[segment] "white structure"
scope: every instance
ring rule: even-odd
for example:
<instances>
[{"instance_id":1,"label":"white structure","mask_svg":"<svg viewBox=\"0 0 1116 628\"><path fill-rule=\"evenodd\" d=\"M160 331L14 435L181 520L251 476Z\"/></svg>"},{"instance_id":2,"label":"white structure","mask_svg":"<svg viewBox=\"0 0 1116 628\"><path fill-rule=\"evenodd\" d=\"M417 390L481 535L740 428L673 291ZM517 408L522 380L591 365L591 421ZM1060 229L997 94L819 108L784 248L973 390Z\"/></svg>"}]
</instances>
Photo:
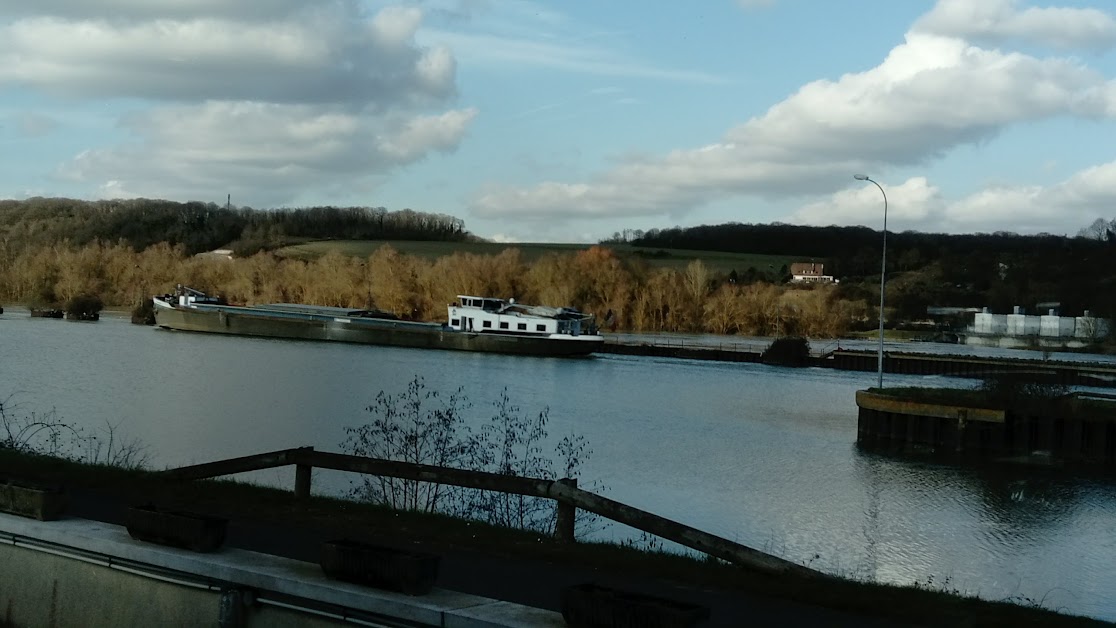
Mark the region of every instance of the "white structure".
<instances>
[{"instance_id":1,"label":"white structure","mask_svg":"<svg viewBox=\"0 0 1116 628\"><path fill-rule=\"evenodd\" d=\"M1039 335L1043 337L1071 337L1075 336L1075 319L1072 317L1065 317L1057 316L1052 308L1048 314L1040 317L1040 324Z\"/></svg>"},{"instance_id":2,"label":"white structure","mask_svg":"<svg viewBox=\"0 0 1116 628\"><path fill-rule=\"evenodd\" d=\"M1092 317L1090 311L1086 310L1081 317L1076 317L1075 322L1073 336L1076 338L1086 340L1094 340L1105 337L1109 334L1110 326L1108 319Z\"/></svg>"},{"instance_id":3,"label":"white structure","mask_svg":"<svg viewBox=\"0 0 1116 628\"><path fill-rule=\"evenodd\" d=\"M1044 342L1067 343L1081 345L1106 337L1110 329L1109 320L1091 316L1090 311L1085 311L1083 316L1077 317L1057 316L1052 308L1047 315L1026 315L1021 307L1016 306L1012 314L992 314L985 308L974 315L973 323L968 330L973 335L971 344L985 344L988 339L999 339L1021 341L1026 338L1033 338ZM1008 342L1013 346L1020 342Z\"/></svg>"},{"instance_id":4,"label":"white structure","mask_svg":"<svg viewBox=\"0 0 1116 628\"><path fill-rule=\"evenodd\" d=\"M1022 312L1022 309L1017 306L1014 313L1007 316L1007 335L1014 336L1030 336L1039 334L1041 327L1040 317L1033 315L1027 315Z\"/></svg>"},{"instance_id":5,"label":"white structure","mask_svg":"<svg viewBox=\"0 0 1116 628\"><path fill-rule=\"evenodd\" d=\"M1007 333L1007 322L1006 315L996 314L989 313L988 308L984 308L984 311L974 315L974 321L973 326L969 329L971 333L991 335L1003 335Z\"/></svg>"},{"instance_id":6,"label":"white structure","mask_svg":"<svg viewBox=\"0 0 1116 628\"><path fill-rule=\"evenodd\" d=\"M573 337L600 338L593 315L583 313L576 309L567 307L558 308L519 304L514 300L458 295L458 302L448 307L449 327L456 330L470 332L559 337Z\"/></svg>"},{"instance_id":7,"label":"white structure","mask_svg":"<svg viewBox=\"0 0 1116 628\"><path fill-rule=\"evenodd\" d=\"M790 269L793 282L806 282L835 283L834 276L824 275L824 264L812 262L800 262L796 263L792 263Z\"/></svg>"}]
</instances>

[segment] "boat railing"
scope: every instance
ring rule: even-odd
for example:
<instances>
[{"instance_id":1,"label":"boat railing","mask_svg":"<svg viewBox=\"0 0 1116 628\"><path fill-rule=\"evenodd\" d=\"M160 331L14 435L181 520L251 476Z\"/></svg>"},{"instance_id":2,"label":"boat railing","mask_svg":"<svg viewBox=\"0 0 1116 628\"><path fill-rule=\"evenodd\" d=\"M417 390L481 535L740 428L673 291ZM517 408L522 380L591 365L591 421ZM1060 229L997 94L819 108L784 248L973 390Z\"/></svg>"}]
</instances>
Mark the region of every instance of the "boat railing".
<instances>
[{"instance_id":1,"label":"boat railing","mask_svg":"<svg viewBox=\"0 0 1116 628\"><path fill-rule=\"evenodd\" d=\"M575 529L576 511L581 509L731 563L768 573L817 576L819 572L798 564L705 532L689 526L578 488L576 479L568 478L556 480L516 476L317 451L310 446L258 454L167 470L161 473L178 480L198 480L287 466L295 466L294 498L300 500L310 499L313 468L371 475L549 499L556 501L557 521L554 534L559 541L576 543Z\"/></svg>"}]
</instances>

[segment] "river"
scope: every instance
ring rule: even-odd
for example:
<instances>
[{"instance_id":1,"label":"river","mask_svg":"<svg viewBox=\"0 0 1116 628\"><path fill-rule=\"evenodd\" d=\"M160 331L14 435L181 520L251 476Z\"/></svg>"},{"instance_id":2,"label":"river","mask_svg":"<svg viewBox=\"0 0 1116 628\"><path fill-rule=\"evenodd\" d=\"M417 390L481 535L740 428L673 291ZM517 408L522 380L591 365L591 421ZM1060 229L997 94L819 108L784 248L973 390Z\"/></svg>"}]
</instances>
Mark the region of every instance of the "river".
<instances>
[{"instance_id":1,"label":"river","mask_svg":"<svg viewBox=\"0 0 1116 628\"><path fill-rule=\"evenodd\" d=\"M874 385L876 374L608 355L584 359L552 359L217 336L168 331L132 325L118 315L87 323L29 318L25 309L11 308L0 317L0 398L23 413L55 411L60 419L96 433L113 424L117 436L143 443L154 469L308 445L339 452L346 428L370 421L366 408L381 390L396 395L418 375L429 389L449 393L461 386L471 401L473 422L484 421L505 386L512 402L533 414L548 407L552 438L576 431L587 438L594 452L582 469L584 486L599 479L609 497L817 568L851 577L906 584L918 583L996 599L1009 598L1116 621L1116 482L1024 467L961 467L861 452L856 446L855 390ZM970 379L887 375L886 385L973 385ZM315 490L340 493L348 484L338 475L315 475ZM255 473L257 481L293 486L290 469ZM624 537L624 531L613 528L600 534Z\"/></svg>"}]
</instances>

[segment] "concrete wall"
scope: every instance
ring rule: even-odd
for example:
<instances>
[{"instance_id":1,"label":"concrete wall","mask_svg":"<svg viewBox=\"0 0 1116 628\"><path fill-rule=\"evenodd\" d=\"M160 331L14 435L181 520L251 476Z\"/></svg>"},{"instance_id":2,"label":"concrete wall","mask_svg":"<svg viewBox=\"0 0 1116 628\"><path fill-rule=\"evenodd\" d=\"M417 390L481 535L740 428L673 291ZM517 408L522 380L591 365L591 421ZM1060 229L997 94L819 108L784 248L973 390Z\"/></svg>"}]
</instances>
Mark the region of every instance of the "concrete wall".
<instances>
[{"instance_id":1,"label":"concrete wall","mask_svg":"<svg viewBox=\"0 0 1116 628\"><path fill-rule=\"evenodd\" d=\"M1075 319L1071 317L1064 317L1048 315L1040 317L1040 330L1039 335L1046 337L1073 337L1075 330Z\"/></svg>"},{"instance_id":2,"label":"concrete wall","mask_svg":"<svg viewBox=\"0 0 1116 628\"><path fill-rule=\"evenodd\" d=\"M1018 313L1004 315L979 312L974 315L973 323L969 328L970 333L987 336L1000 336L1009 338L1019 338L1031 336L1039 336L1046 339L1074 339L1086 341L1099 339L1108 335L1110 329L1109 320L1090 316L1074 317L1063 317L1052 315L1037 316ZM1013 346L1009 342L1001 346Z\"/></svg>"},{"instance_id":3,"label":"concrete wall","mask_svg":"<svg viewBox=\"0 0 1116 628\"><path fill-rule=\"evenodd\" d=\"M1007 322L1006 315L999 315L986 312L983 312L974 314L973 332L981 334L994 334L998 335L1007 333Z\"/></svg>"},{"instance_id":4,"label":"concrete wall","mask_svg":"<svg viewBox=\"0 0 1116 628\"><path fill-rule=\"evenodd\" d=\"M1040 330L1040 317L1032 315L1018 314L1010 314L1006 316L1007 322L1007 329L1006 334L1013 336L1025 336L1038 335Z\"/></svg>"},{"instance_id":5,"label":"concrete wall","mask_svg":"<svg viewBox=\"0 0 1116 628\"><path fill-rule=\"evenodd\" d=\"M5 609L4 622L16 626L196 626L216 624L219 593L150 583L146 578L31 550L6 545L0 547L0 608Z\"/></svg>"},{"instance_id":6,"label":"concrete wall","mask_svg":"<svg viewBox=\"0 0 1116 628\"><path fill-rule=\"evenodd\" d=\"M388 619L389 624L462 628L563 627L561 614L436 588L428 594L415 597L327 579L318 565L228 547L206 555L132 540L122 527L76 519L42 522L0 513L0 626L80 626L84 627L217 626L222 614L222 599L230 589L243 592L249 603L234 606L242 615L234 627L314 628L352 624L343 621L343 615L368 621Z\"/></svg>"},{"instance_id":7,"label":"concrete wall","mask_svg":"<svg viewBox=\"0 0 1116 628\"><path fill-rule=\"evenodd\" d=\"M0 608L5 609L3 623L14 626L69 626L98 627L149 626L172 627L217 626L220 615L221 592L175 584L25 548L0 545ZM244 608L244 627L313 628L343 625L327 618L262 604Z\"/></svg>"},{"instance_id":8,"label":"concrete wall","mask_svg":"<svg viewBox=\"0 0 1116 628\"><path fill-rule=\"evenodd\" d=\"M1109 321L1105 319L1088 316L1083 316L1075 318L1075 323L1074 336L1079 339L1092 340L1099 339L1105 337L1109 334Z\"/></svg>"}]
</instances>

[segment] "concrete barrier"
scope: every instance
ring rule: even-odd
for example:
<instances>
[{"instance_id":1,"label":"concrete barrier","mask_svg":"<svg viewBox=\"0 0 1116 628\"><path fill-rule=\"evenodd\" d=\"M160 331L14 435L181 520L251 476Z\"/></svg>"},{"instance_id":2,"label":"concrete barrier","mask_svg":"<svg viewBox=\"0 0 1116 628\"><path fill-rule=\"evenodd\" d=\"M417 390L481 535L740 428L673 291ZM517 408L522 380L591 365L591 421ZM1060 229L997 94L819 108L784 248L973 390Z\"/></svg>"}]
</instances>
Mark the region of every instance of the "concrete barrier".
<instances>
[{"instance_id":1,"label":"concrete barrier","mask_svg":"<svg viewBox=\"0 0 1116 628\"><path fill-rule=\"evenodd\" d=\"M304 626L308 628L346 624L439 626L465 628L557 627L565 624L558 613L440 589L420 598L328 580L317 565L233 548L207 555L132 541L123 527L77 519L43 522L0 514L0 624L22 626L184 626L217 625L235 627L274 626Z\"/></svg>"}]
</instances>

